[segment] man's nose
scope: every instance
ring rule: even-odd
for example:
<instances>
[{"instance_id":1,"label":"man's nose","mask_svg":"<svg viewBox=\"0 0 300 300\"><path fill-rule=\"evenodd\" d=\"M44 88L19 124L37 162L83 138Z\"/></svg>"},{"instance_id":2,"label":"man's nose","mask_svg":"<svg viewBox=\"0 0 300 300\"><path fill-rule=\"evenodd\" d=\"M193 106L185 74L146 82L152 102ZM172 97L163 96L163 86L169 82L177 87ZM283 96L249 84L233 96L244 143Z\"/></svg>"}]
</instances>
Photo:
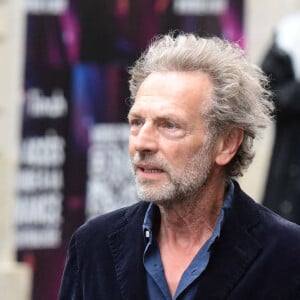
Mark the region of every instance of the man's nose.
<instances>
[{"instance_id":1,"label":"man's nose","mask_svg":"<svg viewBox=\"0 0 300 300\"><path fill-rule=\"evenodd\" d=\"M138 132L134 137L132 137L135 150L138 151L156 152L158 147L158 134L153 124L149 122L150 123L145 122L141 127Z\"/></svg>"}]
</instances>

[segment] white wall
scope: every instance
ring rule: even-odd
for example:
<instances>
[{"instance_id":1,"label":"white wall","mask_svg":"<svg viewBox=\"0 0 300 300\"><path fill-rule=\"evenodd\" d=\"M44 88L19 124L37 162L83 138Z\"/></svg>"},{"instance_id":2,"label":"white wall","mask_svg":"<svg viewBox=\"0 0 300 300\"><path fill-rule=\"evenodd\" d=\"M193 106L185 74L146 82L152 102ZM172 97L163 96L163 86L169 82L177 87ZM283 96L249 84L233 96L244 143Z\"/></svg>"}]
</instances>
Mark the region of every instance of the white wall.
<instances>
[{"instance_id":1,"label":"white wall","mask_svg":"<svg viewBox=\"0 0 300 300\"><path fill-rule=\"evenodd\" d=\"M18 156L20 129L21 120L20 116L22 96L22 86L23 44L24 16L22 6L23 0L1 0L0 3L0 113L0 190L1 199L0 220L0 289L1 299L14 300L26 300L30 298L31 276L29 267L15 261L14 233L13 219L15 192L16 176L18 161Z\"/></svg>"}]
</instances>

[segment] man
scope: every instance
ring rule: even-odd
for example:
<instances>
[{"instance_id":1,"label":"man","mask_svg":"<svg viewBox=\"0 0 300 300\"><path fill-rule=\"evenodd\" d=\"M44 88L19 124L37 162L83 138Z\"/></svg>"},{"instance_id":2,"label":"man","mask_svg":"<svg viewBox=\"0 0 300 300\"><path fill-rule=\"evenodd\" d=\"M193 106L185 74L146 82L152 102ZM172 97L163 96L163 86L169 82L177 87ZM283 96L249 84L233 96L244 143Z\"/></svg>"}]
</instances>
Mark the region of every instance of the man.
<instances>
[{"instance_id":1,"label":"man","mask_svg":"<svg viewBox=\"0 0 300 300\"><path fill-rule=\"evenodd\" d=\"M96 218L81 227L72 237L60 293L60 299L219 299L300 299L300 228L257 204L243 192L233 178L241 175L253 158L252 143L258 132L268 124L273 108L269 93L265 88L268 81L258 68L247 62L241 50L236 46L217 38L204 39L191 34L179 34L176 38L170 34L156 39L131 69L130 87L132 98L132 104L128 117L130 126L129 147L138 195L143 201L131 206Z\"/></svg>"}]
</instances>

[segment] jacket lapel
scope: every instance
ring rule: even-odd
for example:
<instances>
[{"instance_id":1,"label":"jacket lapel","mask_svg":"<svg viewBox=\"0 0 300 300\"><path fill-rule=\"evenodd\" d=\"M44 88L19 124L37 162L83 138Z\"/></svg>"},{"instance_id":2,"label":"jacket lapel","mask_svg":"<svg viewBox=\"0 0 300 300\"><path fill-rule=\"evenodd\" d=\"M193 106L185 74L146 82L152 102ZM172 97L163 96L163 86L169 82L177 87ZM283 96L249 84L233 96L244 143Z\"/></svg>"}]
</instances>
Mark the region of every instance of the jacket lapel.
<instances>
[{"instance_id":1,"label":"jacket lapel","mask_svg":"<svg viewBox=\"0 0 300 300\"><path fill-rule=\"evenodd\" d=\"M240 189L238 185L235 185L235 195L232 207L225 215L225 219L220 238L214 245L211 251L211 257L207 268L201 276L199 282L198 293L196 299L226 299L230 292L238 283L241 278L259 254L261 247L256 239L251 234L251 229L259 223L259 218L256 206Z\"/></svg>"},{"instance_id":2,"label":"jacket lapel","mask_svg":"<svg viewBox=\"0 0 300 300\"><path fill-rule=\"evenodd\" d=\"M142 225L146 208L147 210L147 204L143 202L131 208L130 208L124 219L121 226L108 235L108 239L115 267L116 276L120 286L121 294L121 299L147 299L146 292L145 276L141 275L145 273L143 264L144 240L142 232Z\"/></svg>"}]
</instances>

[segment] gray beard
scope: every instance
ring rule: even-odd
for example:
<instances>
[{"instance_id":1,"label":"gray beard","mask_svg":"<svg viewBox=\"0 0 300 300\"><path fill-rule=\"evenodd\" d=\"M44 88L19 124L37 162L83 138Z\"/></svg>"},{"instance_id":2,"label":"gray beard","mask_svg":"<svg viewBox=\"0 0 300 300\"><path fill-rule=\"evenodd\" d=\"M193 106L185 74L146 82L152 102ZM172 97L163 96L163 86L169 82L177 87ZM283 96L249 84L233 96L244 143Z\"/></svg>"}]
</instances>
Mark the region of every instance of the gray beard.
<instances>
[{"instance_id":1,"label":"gray beard","mask_svg":"<svg viewBox=\"0 0 300 300\"><path fill-rule=\"evenodd\" d=\"M175 204L182 204L183 202L187 205L192 205L198 198L199 194L204 189L212 169L212 162L209 154L212 148L211 146L211 142L207 141L203 147L192 157L185 167L183 171L175 172L163 161L152 154L146 153L138 153L132 160L132 164L142 161L148 163L152 163L164 170L167 175L169 180L167 180L159 186L152 186L152 181L148 180L141 180L135 175L135 179L138 197L143 200L167 207L173 206Z\"/></svg>"}]
</instances>

